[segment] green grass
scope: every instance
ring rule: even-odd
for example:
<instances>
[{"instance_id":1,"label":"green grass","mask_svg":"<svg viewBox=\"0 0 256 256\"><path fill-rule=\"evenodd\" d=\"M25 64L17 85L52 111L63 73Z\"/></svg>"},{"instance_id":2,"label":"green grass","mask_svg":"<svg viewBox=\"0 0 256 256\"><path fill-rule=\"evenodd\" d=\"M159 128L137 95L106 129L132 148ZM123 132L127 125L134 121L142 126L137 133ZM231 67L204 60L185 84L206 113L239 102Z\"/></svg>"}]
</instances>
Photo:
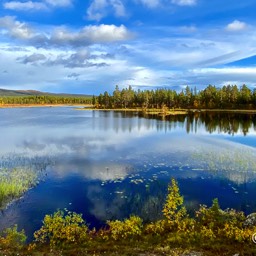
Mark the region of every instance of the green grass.
<instances>
[{"instance_id":1,"label":"green grass","mask_svg":"<svg viewBox=\"0 0 256 256\"><path fill-rule=\"evenodd\" d=\"M152 108L142 109L144 108L112 108L114 109L108 108L96 108L86 107L84 108L77 108L74 110L86 110L107 111L116 111L127 112L144 112L145 114L156 115L165 115L163 116L172 115L183 115L188 113L188 110L184 109L172 109L163 111L162 109Z\"/></svg>"},{"instance_id":2,"label":"green grass","mask_svg":"<svg viewBox=\"0 0 256 256\"><path fill-rule=\"evenodd\" d=\"M31 170L23 168L16 168L12 170L0 170L0 208L3 208L7 203L16 198L19 198L25 192L36 184L37 180L37 174Z\"/></svg>"}]
</instances>

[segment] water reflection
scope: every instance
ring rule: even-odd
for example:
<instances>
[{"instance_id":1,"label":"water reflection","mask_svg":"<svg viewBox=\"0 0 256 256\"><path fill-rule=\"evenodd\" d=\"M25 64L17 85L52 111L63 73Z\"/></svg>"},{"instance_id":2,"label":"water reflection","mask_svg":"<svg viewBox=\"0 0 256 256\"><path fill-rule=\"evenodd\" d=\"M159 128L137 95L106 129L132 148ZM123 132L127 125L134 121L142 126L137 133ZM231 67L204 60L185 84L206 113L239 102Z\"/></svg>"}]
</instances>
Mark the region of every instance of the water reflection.
<instances>
[{"instance_id":1,"label":"water reflection","mask_svg":"<svg viewBox=\"0 0 256 256\"><path fill-rule=\"evenodd\" d=\"M196 133L202 131L202 130L211 133L226 133L232 135L239 133L246 135L249 133L256 131L256 115L248 113L208 112L196 112L185 115L173 115L163 116L148 114L141 112L121 112L93 111L93 128L105 130L108 129L114 129L116 133L121 132L130 132L139 131L143 129L147 130L154 129L158 131L169 131L177 129L183 129L188 133Z\"/></svg>"},{"instance_id":2,"label":"water reflection","mask_svg":"<svg viewBox=\"0 0 256 256\"><path fill-rule=\"evenodd\" d=\"M231 207L248 212L256 211L255 198L256 194L256 168L255 164L256 150L252 143L256 146L255 131L255 115L216 113L197 113L185 115L161 117L130 112L76 111L70 108L42 108L38 109L10 109L0 110L0 119L2 124L0 128L0 168L13 168L21 164L17 159L27 159L22 161L23 165L28 164L27 160L31 159L40 166L47 158L47 175L39 185L25 194L23 199L17 201L3 211L0 217L0 228L16 223L31 235L35 229L40 227L44 215L54 212L59 208L67 208L83 214L89 223L97 227L103 225L107 219L128 217L130 213L138 214L146 220L153 220L159 218L166 193L167 185L171 177L177 178L180 184L181 191L191 212L201 203L210 205L213 198L218 197L222 207Z\"/></svg>"}]
</instances>

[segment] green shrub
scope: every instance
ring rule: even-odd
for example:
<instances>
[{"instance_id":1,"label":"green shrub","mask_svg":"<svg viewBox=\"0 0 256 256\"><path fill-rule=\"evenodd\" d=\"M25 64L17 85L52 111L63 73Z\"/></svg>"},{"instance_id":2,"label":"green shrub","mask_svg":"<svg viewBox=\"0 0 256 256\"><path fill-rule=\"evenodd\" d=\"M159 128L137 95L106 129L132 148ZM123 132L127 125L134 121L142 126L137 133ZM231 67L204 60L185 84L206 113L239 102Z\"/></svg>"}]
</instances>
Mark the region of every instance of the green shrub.
<instances>
[{"instance_id":1,"label":"green shrub","mask_svg":"<svg viewBox=\"0 0 256 256\"><path fill-rule=\"evenodd\" d=\"M158 221L150 223L145 226L145 232L146 234L150 234L159 235L160 236L169 231L169 226L167 220L158 220Z\"/></svg>"},{"instance_id":2,"label":"green shrub","mask_svg":"<svg viewBox=\"0 0 256 256\"><path fill-rule=\"evenodd\" d=\"M175 229L178 229L181 222L184 219L188 216L187 213L185 206L183 204L184 201L183 196L180 195L179 188L177 182L173 178L171 182L171 185L168 186L168 194L162 211L164 216L167 220L170 225L171 226Z\"/></svg>"},{"instance_id":3,"label":"green shrub","mask_svg":"<svg viewBox=\"0 0 256 256\"><path fill-rule=\"evenodd\" d=\"M27 238L24 230L18 231L17 229L17 225L14 225L13 227L5 229L0 237L0 247L4 249L21 249L24 245L26 241Z\"/></svg>"},{"instance_id":4,"label":"green shrub","mask_svg":"<svg viewBox=\"0 0 256 256\"><path fill-rule=\"evenodd\" d=\"M85 223L85 222L80 214L65 211L58 211L51 215L46 215L43 222L43 226L39 230L34 233L35 241L41 243L48 243L49 241L51 247L62 246L67 246L73 244L84 244L88 239L88 228Z\"/></svg>"},{"instance_id":5,"label":"green shrub","mask_svg":"<svg viewBox=\"0 0 256 256\"><path fill-rule=\"evenodd\" d=\"M201 208L196 212L197 230L204 237L210 239L223 239L231 241L243 242L247 241L248 243L251 239L252 235L256 230L251 230L248 228L244 228L243 224L245 220L245 216L243 212L238 212L232 209L224 211L220 208L219 204L217 199L214 199L212 206L209 208L203 205L199 207Z\"/></svg>"},{"instance_id":6,"label":"green shrub","mask_svg":"<svg viewBox=\"0 0 256 256\"><path fill-rule=\"evenodd\" d=\"M111 238L112 238L115 240L125 239L128 238L132 238L140 236L142 233L143 224L141 223L143 222L141 218L137 216L131 216L130 218L126 219L123 221L116 220L114 221L107 221L107 223L109 226L109 230Z\"/></svg>"}]
</instances>

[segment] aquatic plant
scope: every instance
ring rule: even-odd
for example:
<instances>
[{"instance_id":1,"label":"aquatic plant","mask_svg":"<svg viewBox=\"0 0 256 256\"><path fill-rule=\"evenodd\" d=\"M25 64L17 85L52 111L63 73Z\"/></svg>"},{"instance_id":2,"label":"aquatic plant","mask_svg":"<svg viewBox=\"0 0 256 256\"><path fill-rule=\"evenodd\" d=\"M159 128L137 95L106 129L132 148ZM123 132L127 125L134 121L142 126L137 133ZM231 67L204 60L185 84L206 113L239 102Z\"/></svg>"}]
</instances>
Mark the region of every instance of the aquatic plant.
<instances>
[{"instance_id":1,"label":"aquatic plant","mask_svg":"<svg viewBox=\"0 0 256 256\"><path fill-rule=\"evenodd\" d=\"M42 156L38 156L28 157L24 155L20 154L8 154L0 157L0 209L4 207L8 203L14 199L21 197L27 190L33 187L42 180L45 176L45 171L48 166L53 163L53 160L48 157Z\"/></svg>"},{"instance_id":2,"label":"aquatic plant","mask_svg":"<svg viewBox=\"0 0 256 256\"><path fill-rule=\"evenodd\" d=\"M0 208L4 206L9 200L20 197L23 193L36 184L37 179L37 175L32 170L16 168L12 170L1 170L0 173Z\"/></svg>"},{"instance_id":3,"label":"aquatic plant","mask_svg":"<svg viewBox=\"0 0 256 256\"><path fill-rule=\"evenodd\" d=\"M255 163L256 154L253 149L247 149L245 148L242 152L240 149L232 148L227 148L223 149L214 149L210 150L200 149L192 155L191 161L194 161L194 165L215 175L224 176L238 184L240 184L248 181L250 177L256 172L256 161Z\"/></svg>"}]
</instances>

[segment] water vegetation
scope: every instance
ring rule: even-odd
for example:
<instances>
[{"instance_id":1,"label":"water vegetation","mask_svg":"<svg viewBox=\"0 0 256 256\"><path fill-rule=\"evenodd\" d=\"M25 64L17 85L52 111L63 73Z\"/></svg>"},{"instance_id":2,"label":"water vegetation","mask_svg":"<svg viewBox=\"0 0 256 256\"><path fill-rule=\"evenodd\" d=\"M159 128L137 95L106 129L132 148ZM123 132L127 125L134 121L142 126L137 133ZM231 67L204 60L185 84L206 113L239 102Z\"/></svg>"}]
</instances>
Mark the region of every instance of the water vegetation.
<instances>
[{"instance_id":1,"label":"water vegetation","mask_svg":"<svg viewBox=\"0 0 256 256\"><path fill-rule=\"evenodd\" d=\"M37 185L43 178L45 174L45 171L51 160L46 157L36 157L38 156L30 157L26 157L19 155L15 155L9 156L2 156L0 160L0 209L5 208L8 203L15 199L19 198L27 191L31 188Z\"/></svg>"},{"instance_id":2,"label":"water vegetation","mask_svg":"<svg viewBox=\"0 0 256 256\"><path fill-rule=\"evenodd\" d=\"M250 176L255 174L256 170L256 166L255 159L256 155L255 151L250 148L244 148L242 153L241 149L231 148L218 149L214 149L206 151L203 149L197 149L197 151L192 154L192 159L197 162L197 167L199 167L203 170L207 171L213 174L220 176L226 176L230 180L234 180L237 184L246 183L250 178Z\"/></svg>"},{"instance_id":3,"label":"water vegetation","mask_svg":"<svg viewBox=\"0 0 256 256\"><path fill-rule=\"evenodd\" d=\"M107 221L106 226L98 230L94 228L90 229L88 224L83 219L81 215L67 210L61 211L60 210L50 215L45 216L42 227L34 233L34 241L25 245L24 231L17 231L17 227L10 228L4 231L0 237L0 241L1 253L11 256L13 252L20 255L136 255L191 255L187 253L193 252L193 255L233 255L237 253L239 255L255 255L256 251L256 247L252 240L252 236L256 231L256 225L245 225L246 221L246 217L243 212L238 212L232 209L222 210L219 205L218 200L214 199L210 208L202 204L199 209L195 211L194 217L190 217L186 210L183 197L180 193L177 181L172 179L171 183L168 188L168 193L163 208L163 218L154 222L146 223L139 217L133 215L126 219L122 220L111 220Z\"/></svg>"},{"instance_id":4,"label":"water vegetation","mask_svg":"<svg viewBox=\"0 0 256 256\"><path fill-rule=\"evenodd\" d=\"M12 170L1 170L0 173L0 208L4 208L5 204L14 199L19 197L30 188L36 185L37 180L37 176L36 173L31 171L32 170L21 168L16 168Z\"/></svg>"},{"instance_id":5,"label":"water vegetation","mask_svg":"<svg viewBox=\"0 0 256 256\"><path fill-rule=\"evenodd\" d=\"M82 108L74 108L77 110L87 110L85 111L92 110L108 111L127 112L140 112L144 114L145 115L153 115L164 116L181 115L186 115L188 112L188 110L184 109L170 109L164 108L160 109L154 108L117 108L113 109L109 108L99 108L86 107Z\"/></svg>"}]
</instances>

